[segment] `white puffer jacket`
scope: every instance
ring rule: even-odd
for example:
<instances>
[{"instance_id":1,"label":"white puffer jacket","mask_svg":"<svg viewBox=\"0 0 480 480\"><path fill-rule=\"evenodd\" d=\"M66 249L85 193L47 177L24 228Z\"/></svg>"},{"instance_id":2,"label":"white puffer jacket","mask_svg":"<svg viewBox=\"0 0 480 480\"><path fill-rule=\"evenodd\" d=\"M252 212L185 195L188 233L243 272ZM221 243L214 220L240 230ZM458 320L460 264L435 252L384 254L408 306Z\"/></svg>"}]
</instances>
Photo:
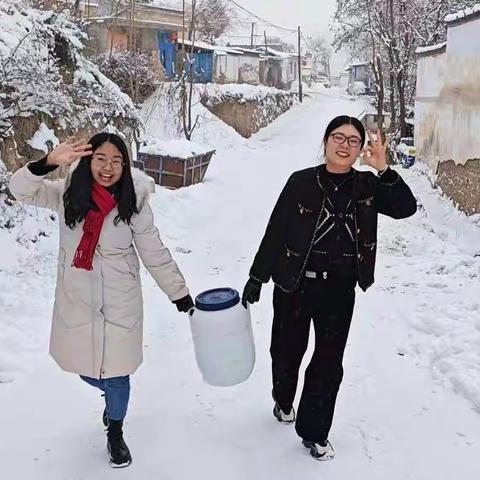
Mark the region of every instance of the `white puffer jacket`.
<instances>
[{"instance_id":1,"label":"white puffer jacket","mask_svg":"<svg viewBox=\"0 0 480 480\"><path fill-rule=\"evenodd\" d=\"M189 294L183 277L169 251L161 241L148 200L152 187L151 179L139 170L132 169L139 213L132 216L130 225L120 222L115 226L114 220L118 213L117 207L106 217L94 257L92 272L70 266L83 232L83 222L72 230L64 222L63 192L69 180L50 181L41 176L36 176L25 166L17 171L10 180L10 190L19 201L57 211L59 215L60 229L58 272L50 342L50 353L63 370L95 378L108 378L132 374L142 362L143 308L138 253L143 263L160 287L173 302Z\"/></svg>"}]
</instances>

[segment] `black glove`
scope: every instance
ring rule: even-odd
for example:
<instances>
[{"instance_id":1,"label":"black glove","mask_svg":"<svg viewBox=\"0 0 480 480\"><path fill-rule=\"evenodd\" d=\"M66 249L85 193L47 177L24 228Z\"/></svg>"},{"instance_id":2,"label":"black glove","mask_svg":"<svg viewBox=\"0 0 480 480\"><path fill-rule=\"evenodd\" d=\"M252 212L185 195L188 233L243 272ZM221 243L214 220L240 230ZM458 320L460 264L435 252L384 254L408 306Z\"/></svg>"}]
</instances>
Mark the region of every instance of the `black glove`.
<instances>
[{"instance_id":1,"label":"black glove","mask_svg":"<svg viewBox=\"0 0 480 480\"><path fill-rule=\"evenodd\" d=\"M193 308L194 308L194 303L192 297L188 295L180 299L173 301L173 302L176 306L178 311L180 312L187 313Z\"/></svg>"},{"instance_id":2,"label":"black glove","mask_svg":"<svg viewBox=\"0 0 480 480\"><path fill-rule=\"evenodd\" d=\"M247 303L252 304L258 302L260 298L260 294L262 286L262 283L252 278L250 278L246 284L243 291L242 300L242 305L247 309Z\"/></svg>"}]
</instances>

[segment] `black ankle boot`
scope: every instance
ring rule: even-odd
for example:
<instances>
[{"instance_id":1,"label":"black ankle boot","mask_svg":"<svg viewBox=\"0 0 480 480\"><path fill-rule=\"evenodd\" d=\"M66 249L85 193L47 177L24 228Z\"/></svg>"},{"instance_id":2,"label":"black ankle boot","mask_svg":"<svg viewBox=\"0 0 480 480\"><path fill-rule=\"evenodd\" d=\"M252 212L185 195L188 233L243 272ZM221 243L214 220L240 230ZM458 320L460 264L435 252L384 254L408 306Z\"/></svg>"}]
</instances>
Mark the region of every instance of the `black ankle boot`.
<instances>
[{"instance_id":1,"label":"black ankle boot","mask_svg":"<svg viewBox=\"0 0 480 480\"><path fill-rule=\"evenodd\" d=\"M108 419L107 442L107 449L110 459L110 466L113 468L121 468L129 466L132 462L132 458L129 450L123 438L123 433L122 429L123 425L123 421L119 421Z\"/></svg>"}]
</instances>

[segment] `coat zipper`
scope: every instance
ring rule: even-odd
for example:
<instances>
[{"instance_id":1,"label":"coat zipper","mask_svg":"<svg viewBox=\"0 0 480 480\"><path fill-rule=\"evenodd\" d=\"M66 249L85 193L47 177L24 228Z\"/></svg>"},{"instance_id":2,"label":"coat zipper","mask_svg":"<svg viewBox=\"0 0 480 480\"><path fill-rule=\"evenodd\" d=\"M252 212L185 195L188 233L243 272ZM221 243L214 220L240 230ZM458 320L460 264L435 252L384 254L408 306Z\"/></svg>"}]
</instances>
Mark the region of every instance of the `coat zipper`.
<instances>
[{"instance_id":1,"label":"coat zipper","mask_svg":"<svg viewBox=\"0 0 480 480\"><path fill-rule=\"evenodd\" d=\"M320 170L318 168L317 173L317 183L323 194L323 199L321 208L319 214L317 218L315 228L312 237L309 249L305 258L305 260L294 288L293 291L297 289L303 276L312 250L315 242L316 236L320 226L320 221L322 217L325 207L326 198L326 194L321 184L319 177Z\"/></svg>"}]
</instances>

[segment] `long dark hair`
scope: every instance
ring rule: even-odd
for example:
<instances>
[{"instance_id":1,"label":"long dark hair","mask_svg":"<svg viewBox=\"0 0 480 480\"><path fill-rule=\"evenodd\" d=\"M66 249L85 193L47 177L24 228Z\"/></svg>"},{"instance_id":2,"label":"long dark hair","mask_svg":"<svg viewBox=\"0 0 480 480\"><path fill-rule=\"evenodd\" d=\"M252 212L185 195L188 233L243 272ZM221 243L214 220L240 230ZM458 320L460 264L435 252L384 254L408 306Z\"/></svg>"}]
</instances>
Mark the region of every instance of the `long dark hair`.
<instances>
[{"instance_id":1,"label":"long dark hair","mask_svg":"<svg viewBox=\"0 0 480 480\"><path fill-rule=\"evenodd\" d=\"M91 165L92 155L82 157L78 165L72 173L70 182L63 196L65 215L65 224L72 229L85 218L90 209L98 209L91 198L91 194L93 183L93 179L91 171ZM129 154L125 143L122 138L115 134L111 133L100 133L93 136L88 143L92 145L92 153L106 142L113 144L122 154L124 165L120 179L112 188L112 193L117 201L118 214L115 220L115 226L121 221L130 224L132 215L138 212L136 195L131 172Z\"/></svg>"},{"instance_id":2,"label":"long dark hair","mask_svg":"<svg viewBox=\"0 0 480 480\"><path fill-rule=\"evenodd\" d=\"M362 146L365 142L366 136L366 132L364 127L360 120L356 118L345 115L341 115L334 118L328 125L325 132L323 141L325 146L331 133L336 129L343 125L349 124L358 130L362 140Z\"/></svg>"}]
</instances>

